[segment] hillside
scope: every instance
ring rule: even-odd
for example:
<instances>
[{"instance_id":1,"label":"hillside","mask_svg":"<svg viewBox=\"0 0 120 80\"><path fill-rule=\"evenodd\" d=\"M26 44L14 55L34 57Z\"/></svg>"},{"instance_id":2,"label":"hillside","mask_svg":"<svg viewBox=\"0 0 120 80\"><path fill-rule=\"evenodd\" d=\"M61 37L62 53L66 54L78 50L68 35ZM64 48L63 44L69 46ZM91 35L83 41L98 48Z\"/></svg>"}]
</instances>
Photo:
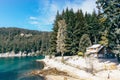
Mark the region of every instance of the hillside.
<instances>
[{"instance_id":1,"label":"hillside","mask_svg":"<svg viewBox=\"0 0 120 80\"><path fill-rule=\"evenodd\" d=\"M18 53L20 51L28 53L31 52L41 51L41 53L42 53L48 50L49 42L50 32L43 32L34 30L30 30L18 28L0 28L0 53L4 53L14 51L16 53Z\"/></svg>"}]
</instances>

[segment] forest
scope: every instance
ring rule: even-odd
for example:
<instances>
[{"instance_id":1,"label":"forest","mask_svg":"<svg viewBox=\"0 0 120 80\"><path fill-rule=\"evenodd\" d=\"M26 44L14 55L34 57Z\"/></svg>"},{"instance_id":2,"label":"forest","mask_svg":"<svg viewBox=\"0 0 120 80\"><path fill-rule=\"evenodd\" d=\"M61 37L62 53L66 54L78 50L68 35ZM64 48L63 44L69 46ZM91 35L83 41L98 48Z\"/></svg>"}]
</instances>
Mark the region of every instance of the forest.
<instances>
[{"instance_id":1,"label":"forest","mask_svg":"<svg viewBox=\"0 0 120 80\"><path fill-rule=\"evenodd\" d=\"M19 28L11 28L13 27L9 28L3 28L5 27L1 28L0 29L0 53L4 53L14 51L16 53L20 52L18 51L25 52L26 54L30 52L34 52L39 51L39 53L43 53L48 50L48 47L49 43L48 43L50 36L50 32L44 32L32 30L23 29Z\"/></svg>"},{"instance_id":2,"label":"forest","mask_svg":"<svg viewBox=\"0 0 120 80\"><path fill-rule=\"evenodd\" d=\"M62 13L57 12L56 18L54 22L53 32L51 33L50 46L50 55L53 54L55 55L56 54L62 53L63 56L63 54L70 55L75 55L79 52L81 52L85 53L86 47L87 47L93 44L100 44L106 47L106 49L110 49L112 51L117 54L120 54L119 52L120 48L120 21L120 14L119 16L120 8L119 1L115 0L117 1L112 0L110 1L105 1L97 0L96 2L98 10L98 11L93 10L93 11L91 14L86 12L87 13L82 13L84 12L80 9L76 12L73 11L73 9L66 8L66 9L62 11Z\"/></svg>"},{"instance_id":3,"label":"forest","mask_svg":"<svg viewBox=\"0 0 120 80\"><path fill-rule=\"evenodd\" d=\"M85 14L81 11L83 10L79 10L76 12L74 12L73 9L70 9L70 11L67 7L65 11L64 9L60 15L59 12L57 12L56 19L54 23L53 33L52 31L51 36L51 41L50 39L51 52L54 53L59 53L59 51L62 51L56 49L58 45L57 46L58 42L57 44L58 39L62 39L63 37L63 36L59 37L58 38L58 34L63 34L64 36L65 38L62 40L60 40L64 42L60 42L59 40L60 43L58 44L65 44L63 45L64 46L60 45L65 48L64 49L63 51L67 54L70 55L74 55L78 53L76 52L82 51L80 52L85 52L86 48L87 47L93 44L101 43L99 42L103 40L102 39L101 37L106 37L104 38L108 40L107 36L107 32L106 35L103 34L108 31L106 31L106 29L105 28L105 24L99 22L98 14L97 14L94 10L92 14L86 12ZM59 30L60 28L60 24L57 22L61 22L61 26L66 27L63 30L63 32Z\"/></svg>"}]
</instances>

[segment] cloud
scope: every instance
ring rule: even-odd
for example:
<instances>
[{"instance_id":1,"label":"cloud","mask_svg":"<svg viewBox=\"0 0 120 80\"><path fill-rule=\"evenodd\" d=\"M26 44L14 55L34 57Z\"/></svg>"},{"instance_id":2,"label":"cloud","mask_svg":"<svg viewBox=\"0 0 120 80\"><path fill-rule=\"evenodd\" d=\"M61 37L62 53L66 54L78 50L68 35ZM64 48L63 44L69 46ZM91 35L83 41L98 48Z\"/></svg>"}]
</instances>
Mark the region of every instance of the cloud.
<instances>
[{"instance_id":1,"label":"cloud","mask_svg":"<svg viewBox=\"0 0 120 80\"><path fill-rule=\"evenodd\" d=\"M75 12L79 9L83 9L82 10L84 13L86 12L91 13L94 11L92 10L97 10L96 7L96 3L95 5L96 0L76 0L72 2L68 1L65 6L65 9L67 6L70 10L72 7Z\"/></svg>"},{"instance_id":2,"label":"cloud","mask_svg":"<svg viewBox=\"0 0 120 80\"><path fill-rule=\"evenodd\" d=\"M83 11L85 14L85 12L92 13L94 9L95 10L97 11L98 9L96 8L97 4L96 6L96 0L86 0L85 3L84 1L80 7Z\"/></svg>"},{"instance_id":3,"label":"cloud","mask_svg":"<svg viewBox=\"0 0 120 80\"><path fill-rule=\"evenodd\" d=\"M37 21L31 21L30 24L37 25L40 23Z\"/></svg>"},{"instance_id":4,"label":"cloud","mask_svg":"<svg viewBox=\"0 0 120 80\"><path fill-rule=\"evenodd\" d=\"M32 20L37 20L37 17L30 16L29 19Z\"/></svg>"},{"instance_id":5,"label":"cloud","mask_svg":"<svg viewBox=\"0 0 120 80\"><path fill-rule=\"evenodd\" d=\"M31 16L29 17L30 21L31 24L37 27L41 30L45 30L49 29L47 30L52 30L52 25L54 21L57 11L59 11L61 13L63 9L66 9L68 7L70 10L72 7L75 12L79 9L83 9L82 10L85 14L86 10L88 13L92 13L94 11L92 10L97 10L96 7L96 3L95 5L96 0L72 0L74 1L68 0L40 0L38 12L40 14L36 17Z\"/></svg>"}]
</instances>

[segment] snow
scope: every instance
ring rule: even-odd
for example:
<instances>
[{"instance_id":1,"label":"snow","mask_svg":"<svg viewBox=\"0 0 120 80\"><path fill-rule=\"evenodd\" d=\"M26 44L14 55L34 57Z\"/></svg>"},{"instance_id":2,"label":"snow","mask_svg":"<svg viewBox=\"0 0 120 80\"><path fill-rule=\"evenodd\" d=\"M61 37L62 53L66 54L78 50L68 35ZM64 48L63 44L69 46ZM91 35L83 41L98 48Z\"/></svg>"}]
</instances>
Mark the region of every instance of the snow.
<instances>
[{"instance_id":1,"label":"snow","mask_svg":"<svg viewBox=\"0 0 120 80\"><path fill-rule=\"evenodd\" d=\"M120 80L120 65L115 64L117 63L112 62L105 60L107 61L97 59L97 58L90 59L90 58L88 59L76 56L69 57L68 55L68 57L64 57L65 61L65 63L62 63L61 61L61 57L57 57L56 59L56 57L53 59L46 58L43 60L46 64L46 65L50 67L54 67L58 69L59 70L65 71L69 73L71 75L80 79L84 79L87 80L85 79L94 80L106 80L108 78L108 74L110 76L110 80ZM95 71L94 75L91 73L86 71L86 69L91 69L91 65L92 65ZM114 66L116 68L113 68L109 69L110 66Z\"/></svg>"},{"instance_id":2,"label":"snow","mask_svg":"<svg viewBox=\"0 0 120 80\"><path fill-rule=\"evenodd\" d=\"M97 48L101 46L100 44L95 44L90 47L88 48Z\"/></svg>"}]
</instances>

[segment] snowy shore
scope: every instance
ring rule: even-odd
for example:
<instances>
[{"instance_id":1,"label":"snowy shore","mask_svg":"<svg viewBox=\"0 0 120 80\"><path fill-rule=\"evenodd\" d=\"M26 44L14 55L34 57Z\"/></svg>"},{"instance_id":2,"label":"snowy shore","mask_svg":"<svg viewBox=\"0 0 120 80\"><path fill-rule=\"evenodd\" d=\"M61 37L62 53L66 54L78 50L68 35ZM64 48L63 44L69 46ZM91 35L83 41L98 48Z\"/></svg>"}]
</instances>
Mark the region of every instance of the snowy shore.
<instances>
[{"instance_id":1,"label":"snowy shore","mask_svg":"<svg viewBox=\"0 0 120 80\"><path fill-rule=\"evenodd\" d=\"M8 52L6 53L0 53L0 57L18 57L27 56L31 56L35 54L36 53L29 53L27 54L20 52L16 54L13 52Z\"/></svg>"},{"instance_id":2,"label":"snowy shore","mask_svg":"<svg viewBox=\"0 0 120 80\"><path fill-rule=\"evenodd\" d=\"M93 58L89 58L89 59L76 56L69 56L64 58L65 60L65 61L63 64L61 61L61 57L57 57L50 59L47 57L45 59L41 60L37 60L37 61L41 61L45 62L45 63L47 67L45 67L45 69L52 68L56 68L58 70L66 72L71 76L72 76L72 77L57 75L46 75L47 80L120 80L120 66L116 61L116 59L110 59L112 60L106 59L101 59Z\"/></svg>"}]
</instances>

